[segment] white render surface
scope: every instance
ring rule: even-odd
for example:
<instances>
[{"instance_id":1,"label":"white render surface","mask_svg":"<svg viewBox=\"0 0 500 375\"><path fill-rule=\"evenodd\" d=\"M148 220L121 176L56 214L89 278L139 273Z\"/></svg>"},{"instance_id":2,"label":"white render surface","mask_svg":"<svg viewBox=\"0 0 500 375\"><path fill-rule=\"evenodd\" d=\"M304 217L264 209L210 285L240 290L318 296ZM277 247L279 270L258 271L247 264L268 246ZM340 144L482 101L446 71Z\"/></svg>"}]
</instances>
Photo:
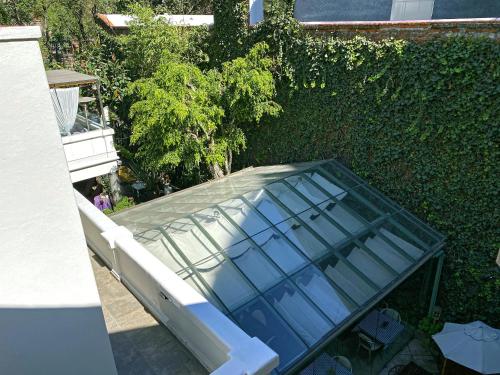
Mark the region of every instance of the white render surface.
<instances>
[{"instance_id":1,"label":"white render surface","mask_svg":"<svg viewBox=\"0 0 500 375\"><path fill-rule=\"evenodd\" d=\"M0 170L4 179L0 186L0 374L116 374L116 370L82 228L74 196L63 147L49 94L48 86L38 42L40 31L38 27L0 27Z\"/></svg>"},{"instance_id":2,"label":"white render surface","mask_svg":"<svg viewBox=\"0 0 500 375\"><path fill-rule=\"evenodd\" d=\"M164 20L168 23L175 26L210 26L214 24L214 19L213 15L176 15L164 14L157 17ZM103 14L108 20L111 27L128 28L130 23L133 19L131 16L122 14Z\"/></svg>"},{"instance_id":3,"label":"white render surface","mask_svg":"<svg viewBox=\"0 0 500 375\"><path fill-rule=\"evenodd\" d=\"M186 346L205 368L217 375L267 375L279 364L278 355L256 337L250 337L208 301L133 238L133 234L126 228L118 225L100 211L79 193L75 190L76 197L88 245L104 262L121 281L148 309L153 315L170 329Z\"/></svg>"},{"instance_id":4,"label":"white render surface","mask_svg":"<svg viewBox=\"0 0 500 375\"><path fill-rule=\"evenodd\" d=\"M114 130L110 128L93 130L85 133L71 135L62 137L62 141L71 177L72 182L76 182L87 179L110 173L113 168L117 166L118 155L113 140Z\"/></svg>"}]
</instances>

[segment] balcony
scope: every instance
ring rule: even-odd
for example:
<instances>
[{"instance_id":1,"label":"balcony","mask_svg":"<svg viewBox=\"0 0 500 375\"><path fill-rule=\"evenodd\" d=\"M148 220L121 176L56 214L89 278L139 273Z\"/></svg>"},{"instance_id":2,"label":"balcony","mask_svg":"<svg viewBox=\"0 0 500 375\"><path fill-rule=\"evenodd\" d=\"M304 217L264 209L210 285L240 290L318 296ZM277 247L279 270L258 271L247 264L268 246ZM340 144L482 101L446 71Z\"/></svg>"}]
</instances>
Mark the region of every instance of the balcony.
<instances>
[{"instance_id":1,"label":"balcony","mask_svg":"<svg viewBox=\"0 0 500 375\"><path fill-rule=\"evenodd\" d=\"M119 158L113 142L114 130L108 127L104 109L100 97L99 78L75 72L64 70L47 71L47 76L53 104L71 177L73 183L110 173L117 165ZM80 96L80 88L84 92L94 96Z\"/></svg>"}]
</instances>

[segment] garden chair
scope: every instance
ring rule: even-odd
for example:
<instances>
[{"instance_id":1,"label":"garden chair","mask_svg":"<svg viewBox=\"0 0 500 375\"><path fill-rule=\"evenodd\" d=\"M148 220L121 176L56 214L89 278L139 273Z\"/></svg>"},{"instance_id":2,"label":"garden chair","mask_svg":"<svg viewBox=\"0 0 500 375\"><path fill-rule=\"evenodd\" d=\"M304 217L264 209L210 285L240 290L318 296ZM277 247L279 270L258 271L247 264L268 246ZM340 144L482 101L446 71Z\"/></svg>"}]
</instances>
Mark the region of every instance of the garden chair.
<instances>
[{"instance_id":1,"label":"garden chair","mask_svg":"<svg viewBox=\"0 0 500 375\"><path fill-rule=\"evenodd\" d=\"M400 323L401 322L401 318L400 313L396 310L389 308L385 308L380 311L387 316L388 316Z\"/></svg>"},{"instance_id":2,"label":"garden chair","mask_svg":"<svg viewBox=\"0 0 500 375\"><path fill-rule=\"evenodd\" d=\"M343 356L334 356L333 359L344 367L352 373L353 372L352 367L352 365L350 361L347 357Z\"/></svg>"},{"instance_id":3,"label":"garden chair","mask_svg":"<svg viewBox=\"0 0 500 375\"><path fill-rule=\"evenodd\" d=\"M360 332L358 332L358 352L360 347L361 347L368 351L369 355L369 361L371 362L371 353L381 348L383 345L364 334Z\"/></svg>"}]
</instances>

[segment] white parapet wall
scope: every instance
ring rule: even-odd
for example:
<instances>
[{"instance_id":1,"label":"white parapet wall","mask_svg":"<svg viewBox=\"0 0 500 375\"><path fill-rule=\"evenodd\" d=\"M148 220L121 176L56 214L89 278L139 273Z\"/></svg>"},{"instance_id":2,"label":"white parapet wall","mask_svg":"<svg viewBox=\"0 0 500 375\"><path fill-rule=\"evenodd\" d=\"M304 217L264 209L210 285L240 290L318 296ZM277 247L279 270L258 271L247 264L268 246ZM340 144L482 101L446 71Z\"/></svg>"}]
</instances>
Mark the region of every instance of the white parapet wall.
<instances>
[{"instance_id":1,"label":"white parapet wall","mask_svg":"<svg viewBox=\"0 0 500 375\"><path fill-rule=\"evenodd\" d=\"M95 207L79 193L75 190L76 197L85 234L89 247L98 255L129 290L162 322L184 343L207 369L218 375L268 374L280 363L277 354L257 338L251 338L209 302L134 239L132 233L123 226L119 226Z\"/></svg>"},{"instance_id":2,"label":"white parapet wall","mask_svg":"<svg viewBox=\"0 0 500 375\"><path fill-rule=\"evenodd\" d=\"M101 375L114 375L116 370L96 285L83 232L51 99L38 41L41 36L39 27L0 27L0 169L3 181L0 185L0 374Z\"/></svg>"},{"instance_id":3,"label":"white parapet wall","mask_svg":"<svg viewBox=\"0 0 500 375\"><path fill-rule=\"evenodd\" d=\"M93 130L80 134L75 134L62 137L62 141L71 176L72 182L76 182L102 175L109 174L117 165L119 158L116 150L114 146L114 130L110 128Z\"/></svg>"}]
</instances>

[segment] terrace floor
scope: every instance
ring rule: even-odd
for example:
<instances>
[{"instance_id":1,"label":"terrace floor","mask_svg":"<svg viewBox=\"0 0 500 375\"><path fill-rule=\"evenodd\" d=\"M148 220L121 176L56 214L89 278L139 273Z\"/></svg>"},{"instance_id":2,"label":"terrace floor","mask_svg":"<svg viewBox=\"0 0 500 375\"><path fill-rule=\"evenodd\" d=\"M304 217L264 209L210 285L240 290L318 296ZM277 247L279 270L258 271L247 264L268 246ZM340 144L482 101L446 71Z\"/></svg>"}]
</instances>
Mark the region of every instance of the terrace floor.
<instances>
[{"instance_id":1,"label":"terrace floor","mask_svg":"<svg viewBox=\"0 0 500 375\"><path fill-rule=\"evenodd\" d=\"M100 297L105 320L117 369L119 375L159 375L182 374L203 375L208 373L188 350L166 327L156 320L130 292L127 288L112 276L109 270L94 253L89 252L94 273Z\"/></svg>"},{"instance_id":2,"label":"terrace floor","mask_svg":"<svg viewBox=\"0 0 500 375\"><path fill-rule=\"evenodd\" d=\"M438 374L439 371L434 357L422 342L422 341L416 338L414 329L406 324L405 330L400 334L396 340L385 349L379 350L373 353L370 361L367 352L362 348L358 349L358 340L355 332L348 331L342 334L326 347L326 352L332 356L339 355L346 356L350 361L353 367L353 374L374 375L387 375L392 368L399 365L405 365L412 361L431 374Z\"/></svg>"}]
</instances>

